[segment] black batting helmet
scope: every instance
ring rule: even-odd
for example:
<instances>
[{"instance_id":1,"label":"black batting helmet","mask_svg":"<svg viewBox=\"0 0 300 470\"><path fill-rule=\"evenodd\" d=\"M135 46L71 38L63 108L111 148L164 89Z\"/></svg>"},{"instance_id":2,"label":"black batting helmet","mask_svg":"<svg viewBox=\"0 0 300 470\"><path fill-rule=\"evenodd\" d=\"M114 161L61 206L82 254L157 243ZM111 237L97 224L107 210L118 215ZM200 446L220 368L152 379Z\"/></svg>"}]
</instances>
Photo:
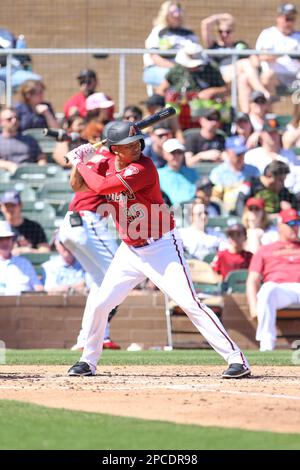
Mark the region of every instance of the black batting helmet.
<instances>
[{"instance_id":1,"label":"black batting helmet","mask_svg":"<svg viewBox=\"0 0 300 470\"><path fill-rule=\"evenodd\" d=\"M123 145L131 143L140 140L141 142L141 150L143 150L145 145L144 141L144 137L140 130L132 122L126 121L119 121L114 123L114 125L110 126L107 132L107 145L112 152L111 145Z\"/></svg>"}]
</instances>

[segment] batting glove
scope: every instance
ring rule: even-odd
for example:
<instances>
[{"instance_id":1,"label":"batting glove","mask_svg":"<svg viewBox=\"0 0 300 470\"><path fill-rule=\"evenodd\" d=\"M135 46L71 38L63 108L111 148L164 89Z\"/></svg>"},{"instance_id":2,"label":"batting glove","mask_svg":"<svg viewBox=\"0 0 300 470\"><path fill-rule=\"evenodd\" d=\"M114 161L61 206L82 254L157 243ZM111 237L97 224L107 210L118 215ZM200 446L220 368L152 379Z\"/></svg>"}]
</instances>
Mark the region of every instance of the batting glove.
<instances>
[{"instance_id":1,"label":"batting glove","mask_svg":"<svg viewBox=\"0 0 300 470\"><path fill-rule=\"evenodd\" d=\"M67 153L66 157L71 164L76 167L79 163L83 163L88 160L95 154L95 150L93 146L89 143L80 146Z\"/></svg>"}]
</instances>

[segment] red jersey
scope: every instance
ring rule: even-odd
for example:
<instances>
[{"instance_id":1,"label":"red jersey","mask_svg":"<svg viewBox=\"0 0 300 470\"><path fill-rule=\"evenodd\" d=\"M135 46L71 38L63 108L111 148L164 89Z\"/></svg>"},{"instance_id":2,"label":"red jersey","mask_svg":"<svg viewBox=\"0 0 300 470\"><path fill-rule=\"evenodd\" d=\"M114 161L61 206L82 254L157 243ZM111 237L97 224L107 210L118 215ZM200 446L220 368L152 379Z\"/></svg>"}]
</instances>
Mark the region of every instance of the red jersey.
<instances>
[{"instance_id":1,"label":"red jersey","mask_svg":"<svg viewBox=\"0 0 300 470\"><path fill-rule=\"evenodd\" d=\"M101 206L102 210L110 212L116 224L117 229L122 240L129 245L138 245L151 238L158 239L165 233L173 229L175 224L172 216L168 208L163 201L160 189L158 174L156 169L151 159L142 155L138 161L133 162L123 169L119 171L115 169L115 156L109 158L103 159L94 167L93 171L84 164L80 164L76 167L89 187L99 194L106 196L107 204Z\"/></svg>"},{"instance_id":2,"label":"red jersey","mask_svg":"<svg viewBox=\"0 0 300 470\"><path fill-rule=\"evenodd\" d=\"M249 266L252 257L252 253L244 250L238 253L232 253L227 250L219 251L214 259L211 264L212 268L225 279L229 272L240 269L247 269Z\"/></svg>"},{"instance_id":3,"label":"red jersey","mask_svg":"<svg viewBox=\"0 0 300 470\"><path fill-rule=\"evenodd\" d=\"M300 283L300 242L290 242L279 241L263 246L253 257L249 269L249 271L262 274L264 283L270 281L280 283Z\"/></svg>"}]
</instances>

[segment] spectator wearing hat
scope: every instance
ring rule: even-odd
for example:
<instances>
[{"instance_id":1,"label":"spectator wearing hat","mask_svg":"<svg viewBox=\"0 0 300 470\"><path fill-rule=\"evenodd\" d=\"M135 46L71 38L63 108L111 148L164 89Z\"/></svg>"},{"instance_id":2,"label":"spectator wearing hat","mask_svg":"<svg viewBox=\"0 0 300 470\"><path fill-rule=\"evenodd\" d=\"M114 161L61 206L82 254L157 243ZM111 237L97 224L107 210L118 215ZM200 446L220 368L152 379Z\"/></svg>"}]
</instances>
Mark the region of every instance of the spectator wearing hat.
<instances>
[{"instance_id":1,"label":"spectator wearing hat","mask_svg":"<svg viewBox=\"0 0 300 470\"><path fill-rule=\"evenodd\" d=\"M222 100L227 93L227 88L223 79L217 66L212 63L204 53L203 49L200 45L189 42L176 54L175 60L176 65L167 73L156 92L166 97L166 102L171 102L181 106L182 102L186 102L188 106L193 99L207 100L211 100L213 105L214 100ZM191 110L187 113L186 109L182 106L179 118L180 125L183 130L188 128L195 127L191 120Z\"/></svg>"},{"instance_id":2,"label":"spectator wearing hat","mask_svg":"<svg viewBox=\"0 0 300 470\"><path fill-rule=\"evenodd\" d=\"M145 101L141 102L141 104L144 104L147 110L147 114L153 114L165 108L166 104L164 96L155 93ZM184 138L183 133L179 125L179 122L177 114L172 116L163 122L171 129L173 137L177 138L180 142L184 144L185 139Z\"/></svg>"},{"instance_id":3,"label":"spectator wearing hat","mask_svg":"<svg viewBox=\"0 0 300 470\"><path fill-rule=\"evenodd\" d=\"M248 269L253 254L244 249L247 236L246 230L244 226L234 220L229 220L228 223L229 224L226 230L226 234L228 238L229 247L225 250L219 251L211 264L212 268L222 277L223 281L231 271L242 269Z\"/></svg>"},{"instance_id":4,"label":"spectator wearing hat","mask_svg":"<svg viewBox=\"0 0 300 470\"><path fill-rule=\"evenodd\" d=\"M23 131L27 129L38 128L57 128L59 127L52 104L44 99L44 95L46 88L43 82L38 80L26 80L20 87L18 92L19 94L19 101L15 106L15 110L17 114L19 122L19 130Z\"/></svg>"},{"instance_id":5,"label":"spectator wearing hat","mask_svg":"<svg viewBox=\"0 0 300 470\"><path fill-rule=\"evenodd\" d=\"M79 85L79 91L68 99L64 106L64 114L68 119L71 115L78 114L83 117L86 117L87 113L86 106L86 101L87 97L95 93L98 83L96 72L94 70L86 69L80 71L79 75L76 77L78 81Z\"/></svg>"},{"instance_id":6,"label":"spectator wearing hat","mask_svg":"<svg viewBox=\"0 0 300 470\"><path fill-rule=\"evenodd\" d=\"M19 256L15 256L12 254L14 243L15 234L8 223L5 221L0 221L0 295L19 295L23 292L34 291L42 291L43 288L31 263L26 259Z\"/></svg>"},{"instance_id":7,"label":"spectator wearing hat","mask_svg":"<svg viewBox=\"0 0 300 470\"><path fill-rule=\"evenodd\" d=\"M139 121L141 120L143 116L143 112L141 108L135 105L129 105L125 107L122 118L123 120L127 120L133 122Z\"/></svg>"},{"instance_id":8,"label":"spectator wearing hat","mask_svg":"<svg viewBox=\"0 0 300 470\"><path fill-rule=\"evenodd\" d=\"M221 210L219 204L211 200L212 194L212 190L214 185L210 179L206 175L197 182L196 187L195 202L199 203L204 205L209 217L215 217L221 215Z\"/></svg>"},{"instance_id":9,"label":"spectator wearing hat","mask_svg":"<svg viewBox=\"0 0 300 470\"><path fill-rule=\"evenodd\" d=\"M236 211L237 215L242 216L243 210L247 200L251 197L263 199L265 203L265 210L269 215L273 214L277 214L282 210L294 207L297 208L297 199L285 186L285 180L290 171L287 164L279 160L275 160L266 166L262 176L251 178L243 183L239 192L236 205Z\"/></svg>"},{"instance_id":10,"label":"spectator wearing hat","mask_svg":"<svg viewBox=\"0 0 300 470\"><path fill-rule=\"evenodd\" d=\"M244 139L238 136L226 138L224 156L224 162L212 170L210 174L210 178L213 184L215 185L213 189L213 195L222 201L224 209L227 213L235 213L236 203L239 192L242 183L252 178L260 176L258 170L252 165L245 164L244 160L244 156L247 149Z\"/></svg>"},{"instance_id":11,"label":"spectator wearing hat","mask_svg":"<svg viewBox=\"0 0 300 470\"><path fill-rule=\"evenodd\" d=\"M225 141L224 134L220 132L221 124L221 117L219 111L213 108L204 108L200 110L199 123L200 127L199 131L187 132L185 138L186 154L185 154L187 166L191 167L196 166L202 161L215 162L219 162L223 161L222 153L225 147Z\"/></svg>"},{"instance_id":12,"label":"spectator wearing hat","mask_svg":"<svg viewBox=\"0 0 300 470\"><path fill-rule=\"evenodd\" d=\"M199 41L195 33L184 26L184 11L179 2L168 0L161 4L158 14L153 22L153 28L150 34L145 41L145 48L156 50L157 52L144 55L144 70L143 79L145 83L156 87L160 85L166 74L174 65L174 56L161 56L159 53L160 50L165 51L169 49L181 49L187 41L198 43Z\"/></svg>"},{"instance_id":13,"label":"spectator wearing hat","mask_svg":"<svg viewBox=\"0 0 300 470\"><path fill-rule=\"evenodd\" d=\"M245 154L245 163L253 165L258 169L260 174L262 174L266 166L273 161L278 160L282 161L289 165L295 166L300 164L297 160L295 153L290 149L283 149L282 144L282 134L279 123L275 115L268 115L268 117L265 121L263 128L259 135L259 140L260 146L250 150Z\"/></svg>"},{"instance_id":14,"label":"spectator wearing hat","mask_svg":"<svg viewBox=\"0 0 300 470\"><path fill-rule=\"evenodd\" d=\"M259 132L263 130L263 127L265 123L266 114L270 112L270 103L267 99L265 95L261 92L253 91L250 96L249 111L249 115L250 121L255 132Z\"/></svg>"},{"instance_id":15,"label":"spectator wearing hat","mask_svg":"<svg viewBox=\"0 0 300 470\"><path fill-rule=\"evenodd\" d=\"M212 229L208 230L207 228L208 218L208 212L205 205L196 201L192 203L191 212L191 226L184 228L179 228L180 235L182 239L185 251L187 252L188 256L196 259L203 260L206 255L217 252L223 234Z\"/></svg>"},{"instance_id":16,"label":"spectator wearing hat","mask_svg":"<svg viewBox=\"0 0 300 470\"><path fill-rule=\"evenodd\" d=\"M202 38L204 47L211 49L235 49L240 50L250 48L243 40L236 41L235 36L235 21L233 16L227 13L212 15L202 20L201 25ZM253 57L240 57L236 64L237 81L239 102L241 111L247 113L249 110L249 99L251 91L259 91L265 94L269 98L269 92L262 84L259 77L258 68L258 62L255 56ZM219 57L217 56L213 58L219 65L222 76L226 84L231 84L235 71L232 61L232 56L223 56Z\"/></svg>"},{"instance_id":17,"label":"spectator wearing hat","mask_svg":"<svg viewBox=\"0 0 300 470\"><path fill-rule=\"evenodd\" d=\"M1 196L0 203L0 209L5 219L9 224L15 236L13 251L13 255L20 255L24 253L42 253L49 252L50 249L44 230L38 222L27 219L22 214L22 205L20 196L17 191L7 191Z\"/></svg>"},{"instance_id":18,"label":"spectator wearing hat","mask_svg":"<svg viewBox=\"0 0 300 470\"><path fill-rule=\"evenodd\" d=\"M85 104L87 112L86 116L87 124L83 133L83 137L89 142L94 143L98 141L102 136L103 130L105 125L113 120L114 110L114 101L108 98L104 93L98 92L90 95L86 98L86 102Z\"/></svg>"},{"instance_id":19,"label":"spectator wearing hat","mask_svg":"<svg viewBox=\"0 0 300 470\"><path fill-rule=\"evenodd\" d=\"M249 115L246 113L238 112L236 115L232 124L232 134L242 137L245 141L246 147L249 149L256 148L259 144L260 131L254 131Z\"/></svg>"},{"instance_id":20,"label":"spectator wearing hat","mask_svg":"<svg viewBox=\"0 0 300 470\"><path fill-rule=\"evenodd\" d=\"M181 204L192 200L195 195L196 184L198 176L195 170L188 168L184 165L184 158L185 147L176 139L168 139L163 144L163 157L166 161L166 165L158 170L160 185L161 190L168 196L172 204Z\"/></svg>"},{"instance_id":21,"label":"spectator wearing hat","mask_svg":"<svg viewBox=\"0 0 300 470\"><path fill-rule=\"evenodd\" d=\"M260 33L256 43L256 49L264 51L262 55L258 56L260 60L262 70L261 79L264 84L272 94L276 94L276 87L283 86L286 88L290 88L295 80L299 78L300 70L300 66L299 57L293 57L293 52L300 52L300 32L295 30L295 25L297 17L297 10L296 6L290 3L286 3L280 5L277 9L277 17L275 25L264 30ZM286 52L286 54L279 56L272 56L268 55L268 51L273 52Z\"/></svg>"},{"instance_id":22,"label":"spectator wearing hat","mask_svg":"<svg viewBox=\"0 0 300 470\"><path fill-rule=\"evenodd\" d=\"M269 351L275 349L276 337L276 317L277 309L287 307L293 303L300 303L300 240L299 235L300 219L299 213L294 209L288 209L280 212L278 222L279 240L266 246L261 247L259 251L253 256L249 269L249 273L247 281L247 295L251 316L257 319L258 324L256 334L256 338L260 343L260 351Z\"/></svg>"},{"instance_id":23,"label":"spectator wearing hat","mask_svg":"<svg viewBox=\"0 0 300 470\"><path fill-rule=\"evenodd\" d=\"M149 137L145 142L145 147L143 151L143 155L150 157L157 168L161 168L166 165L166 161L163 155L163 143L172 138L173 138L172 131L167 123L161 122L150 128Z\"/></svg>"},{"instance_id":24,"label":"spectator wearing hat","mask_svg":"<svg viewBox=\"0 0 300 470\"><path fill-rule=\"evenodd\" d=\"M245 249L253 253L257 252L261 245L265 245L278 240L278 231L276 226L272 224L265 210L265 203L263 199L251 197L247 200L242 217L242 222L247 231L247 239L245 245Z\"/></svg>"},{"instance_id":25,"label":"spectator wearing hat","mask_svg":"<svg viewBox=\"0 0 300 470\"><path fill-rule=\"evenodd\" d=\"M2 133L0 135L0 167L7 170L13 174L19 165L23 163L32 163L45 164L47 160L36 140L31 135L22 135L19 130L19 123L17 113L11 108L3 108L0 113L0 125L2 129Z\"/></svg>"}]
</instances>

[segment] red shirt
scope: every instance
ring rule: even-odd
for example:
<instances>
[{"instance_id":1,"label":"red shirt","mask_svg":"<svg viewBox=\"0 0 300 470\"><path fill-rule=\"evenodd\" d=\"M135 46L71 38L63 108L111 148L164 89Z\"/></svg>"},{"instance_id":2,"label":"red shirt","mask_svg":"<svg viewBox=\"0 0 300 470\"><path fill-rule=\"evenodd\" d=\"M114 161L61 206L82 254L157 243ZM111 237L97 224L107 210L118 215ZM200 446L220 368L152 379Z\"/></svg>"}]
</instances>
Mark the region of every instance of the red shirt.
<instances>
[{"instance_id":1,"label":"red shirt","mask_svg":"<svg viewBox=\"0 0 300 470\"><path fill-rule=\"evenodd\" d=\"M69 112L70 108L74 107L78 108L78 112L82 117L86 117L87 113L86 106L86 96L81 92L76 93L76 94L69 98L69 100L65 103L64 108L64 113L67 118L69 117Z\"/></svg>"},{"instance_id":2,"label":"red shirt","mask_svg":"<svg viewBox=\"0 0 300 470\"><path fill-rule=\"evenodd\" d=\"M240 269L247 269L249 266L252 257L252 253L244 250L238 253L232 253L227 250L219 251L211 264L212 268L225 279L229 272Z\"/></svg>"},{"instance_id":3,"label":"red shirt","mask_svg":"<svg viewBox=\"0 0 300 470\"><path fill-rule=\"evenodd\" d=\"M142 155L139 160L132 163L120 171L115 170L115 156L109 158L103 159L95 166L93 171L84 164L79 164L77 168L89 187L99 194L106 195L107 204L101 206L101 210L110 212L116 224L116 226L122 240L129 245L138 245L150 238L158 239L165 233L173 229L175 224L172 216L168 208L163 201L160 189L158 174L156 169L151 159Z\"/></svg>"},{"instance_id":4,"label":"red shirt","mask_svg":"<svg viewBox=\"0 0 300 470\"><path fill-rule=\"evenodd\" d=\"M259 249L257 253L253 257L248 271L261 273L263 277L263 282L273 281L279 283L293 282L300 283L300 242L290 242L279 241L266 245Z\"/></svg>"}]
</instances>

